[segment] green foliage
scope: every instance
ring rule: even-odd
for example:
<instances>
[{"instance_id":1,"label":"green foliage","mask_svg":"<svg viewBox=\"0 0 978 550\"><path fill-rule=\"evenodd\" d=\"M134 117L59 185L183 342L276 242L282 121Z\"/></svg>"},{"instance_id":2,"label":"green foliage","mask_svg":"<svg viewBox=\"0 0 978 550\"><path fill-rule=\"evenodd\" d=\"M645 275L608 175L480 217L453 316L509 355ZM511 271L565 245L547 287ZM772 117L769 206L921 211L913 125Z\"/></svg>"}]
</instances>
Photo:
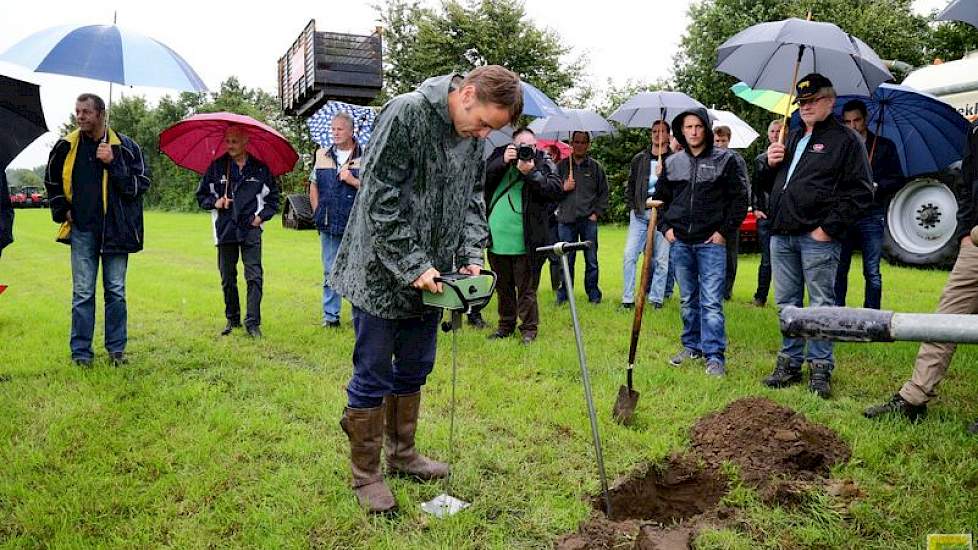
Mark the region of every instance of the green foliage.
<instances>
[{"instance_id":1,"label":"green foliage","mask_svg":"<svg viewBox=\"0 0 978 550\"><path fill-rule=\"evenodd\" d=\"M45 166L42 165L33 169L7 169L5 173L8 185L11 189L16 187L29 186L38 186L43 188L43 177Z\"/></svg>"},{"instance_id":2,"label":"green foliage","mask_svg":"<svg viewBox=\"0 0 978 550\"><path fill-rule=\"evenodd\" d=\"M146 197L146 206L165 210L192 211L198 208L194 195L200 176L177 165L159 151L159 134L167 127L193 114L226 111L250 116L271 126L284 135L300 154L296 169L280 178L284 192L298 192L304 190L314 146L302 120L284 115L276 98L265 91L244 86L233 76L222 82L218 91L210 94L181 93L178 97L164 96L154 108L141 96L125 96L115 99L109 108L109 122L112 127L135 140L141 147L151 172L152 185ZM77 126L72 115L59 129L62 136Z\"/></svg>"},{"instance_id":3,"label":"green foliage","mask_svg":"<svg viewBox=\"0 0 978 550\"><path fill-rule=\"evenodd\" d=\"M580 59L564 65L559 58L568 48L554 31L540 27L526 18L523 2L500 0L447 0L437 9L428 8L415 1L391 0L384 5L374 6L384 27L385 88L382 100L413 90L427 77L457 71L464 72L481 65L496 64L506 66L551 97L556 98L573 86L582 73L584 62Z\"/></svg>"}]
</instances>

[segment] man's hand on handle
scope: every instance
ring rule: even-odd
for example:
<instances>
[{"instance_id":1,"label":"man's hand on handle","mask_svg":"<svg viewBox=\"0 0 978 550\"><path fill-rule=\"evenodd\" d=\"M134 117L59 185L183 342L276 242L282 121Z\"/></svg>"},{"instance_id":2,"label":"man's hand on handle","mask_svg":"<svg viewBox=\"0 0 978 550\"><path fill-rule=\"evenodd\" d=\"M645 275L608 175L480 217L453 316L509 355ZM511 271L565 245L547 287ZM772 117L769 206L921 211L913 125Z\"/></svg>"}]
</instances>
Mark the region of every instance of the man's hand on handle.
<instances>
[{"instance_id":1,"label":"man's hand on handle","mask_svg":"<svg viewBox=\"0 0 978 550\"><path fill-rule=\"evenodd\" d=\"M435 282L435 278L440 277L440 272L434 268L429 268L416 279L411 285L414 288L421 290L427 290L434 293L442 293L442 284Z\"/></svg>"},{"instance_id":2,"label":"man's hand on handle","mask_svg":"<svg viewBox=\"0 0 978 550\"><path fill-rule=\"evenodd\" d=\"M785 146L779 142L771 143L767 150L767 160L769 167L773 168L778 166L785 158Z\"/></svg>"}]
</instances>

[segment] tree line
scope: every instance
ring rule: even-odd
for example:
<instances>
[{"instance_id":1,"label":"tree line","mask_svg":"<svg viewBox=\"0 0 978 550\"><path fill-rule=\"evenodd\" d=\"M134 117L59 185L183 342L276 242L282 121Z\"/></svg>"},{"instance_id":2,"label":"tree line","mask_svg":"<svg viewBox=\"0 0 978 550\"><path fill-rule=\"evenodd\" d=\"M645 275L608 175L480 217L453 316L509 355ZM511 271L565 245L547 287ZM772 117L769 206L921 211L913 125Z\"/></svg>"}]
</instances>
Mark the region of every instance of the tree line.
<instances>
[{"instance_id":1,"label":"tree line","mask_svg":"<svg viewBox=\"0 0 978 550\"><path fill-rule=\"evenodd\" d=\"M718 45L737 32L756 23L794 17L833 22L866 42L882 58L920 66L938 58L953 61L978 45L978 32L961 23L932 23L933 15L914 15L911 0L702 0L689 7L689 22L674 58L674 70L670 78L655 82L610 83L602 90L579 83L587 68L586 57L566 58L573 44L541 24L527 18L523 2L496 0L446 0L435 8L410 0L390 0L374 7L384 30L384 89L375 104L379 105L393 96L413 89L429 76L491 64L505 65L564 106L590 108L608 117L630 95L643 90L680 89L710 107L733 110L763 134L745 155L749 158L764 146L763 130L773 115L737 99L730 90L733 78L713 70ZM196 210L193 192L200 178L174 164L158 150L158 134L166 127L195 113L231 111L251 116L279 130L301 154L297 168L280 179L285 193L304 191L315 149L303 120L283 114L277 97L263 90L244 86L231 76L215 92L164 97L153 107L142 96L127 96L112 102L110 116L113 126L142 144L155 183L145 200L148 207L170 210ZM613 136L595 138L591 154L605 166L612 192L608 220L618 222L628 220L623 191L631 157L647 144L647 130L624 129ZM43 166L39 169L7 171L12 185L30 184L43 174ZM59 128L63 134L74 126L71 118ZM894 72L898 81L905 75ZM633 55L639 63L642 54Z\"/></svg>"}]
</instances>

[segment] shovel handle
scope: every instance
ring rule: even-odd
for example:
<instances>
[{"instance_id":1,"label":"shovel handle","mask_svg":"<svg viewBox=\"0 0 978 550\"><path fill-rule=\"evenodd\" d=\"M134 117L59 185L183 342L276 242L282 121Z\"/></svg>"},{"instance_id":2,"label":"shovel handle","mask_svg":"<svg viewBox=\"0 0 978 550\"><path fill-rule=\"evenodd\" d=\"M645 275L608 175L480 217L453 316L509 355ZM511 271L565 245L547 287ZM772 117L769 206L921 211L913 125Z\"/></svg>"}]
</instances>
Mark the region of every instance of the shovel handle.
<instances>
[{"instance_id":1,"label":"shovel handle","mask_svg":"<svg viewBox=\"0 0 978 550\"><path fill-rule=\"evenodd\" d=\"M637 296L629 349L629 377L631 377L631 367L634 363L637 350L638 341L641 329L643 312L646 300L646 290L649 280L649 267L654 250L655 230L657 223L658 205L663 204L659 201L649 201L651 207L642 264L642 272L639 289ZM632 385L629 381L629 390Z\"/></svg>"}]
</instances>

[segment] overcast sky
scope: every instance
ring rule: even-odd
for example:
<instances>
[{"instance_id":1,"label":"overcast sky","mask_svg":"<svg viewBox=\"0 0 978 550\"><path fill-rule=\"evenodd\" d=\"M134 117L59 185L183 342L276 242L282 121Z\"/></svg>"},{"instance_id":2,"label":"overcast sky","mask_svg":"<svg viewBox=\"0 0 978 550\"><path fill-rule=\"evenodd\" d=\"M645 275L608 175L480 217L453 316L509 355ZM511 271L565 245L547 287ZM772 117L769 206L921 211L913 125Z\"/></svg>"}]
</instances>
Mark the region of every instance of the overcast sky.
<instances>
[{"instance_id":1,"label":"overcast sky","mask_svg":"<svg viewBox=\"0 0 978 550\"><path fill-rule=\"evenodd\" d=\"M0 20L0 53L34 32L52 26L71 24L109 24L117 6L119 26L156 38L184 57L212 90L232 74L246 85L276 93L277 62L310 19L317 20L317 30L369 34L378 23L370 2L327 0L279 0L253 8L229 10L224 2L172 0L156 3L129 2L116 4L101 2L3 0L3 16ZM686 24L686 11L691 1L660 2L557 0L526 0L526 12L533 21L556 30L570 47L569 57L586 54L589 61L586 69L590 83L603 87L609 78L619 84L627 80L650 81L669 77L673 57ZM0 62L0 73L40 84L48 128L57 129L74 109L74 98L81 92L94 92L107 98L108 84L71 77L33 73L17 66ZM10 168L29 168L46 162L48 151L57 137L49 131L12 162ZM144 94L154 102L168 90L114 87L114 95ZM944 6L947 0L915 0L915 8L923 13Z\"/></svg>"}]
</instances>

